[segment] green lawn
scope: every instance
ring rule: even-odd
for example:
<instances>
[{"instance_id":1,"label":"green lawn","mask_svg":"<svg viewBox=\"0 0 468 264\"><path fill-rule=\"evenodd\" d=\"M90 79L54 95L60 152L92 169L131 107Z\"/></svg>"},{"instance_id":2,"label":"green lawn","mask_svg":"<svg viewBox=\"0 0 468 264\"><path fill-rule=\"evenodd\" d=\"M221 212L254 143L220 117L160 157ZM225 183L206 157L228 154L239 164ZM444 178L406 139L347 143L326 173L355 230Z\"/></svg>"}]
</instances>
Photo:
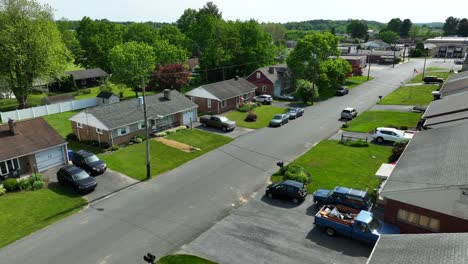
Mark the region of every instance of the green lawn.
<instances>
[{"instance_id":1,"label":"green lawn","mask_svg":"<svg viewBox=\"0 0 468 264\"><path fill-rule=\"evenodd\" d=\"M454 73L446 72L430 72L430 71L425 73L425 76L434 76L442 78L445 80L451 75ZM419 83L423 82L422 79L422 73L420 73L417 75L412 79L407 83Z\"/></svg>"},{"instance_id":2,"label":"green lawn","mask_svg":"<svg viewBox=\"0 0 468 264\"><path fill-rule=\"evenodd\" d=\"M0 206L1 210L0 219L0 248L48 225L74 213L80 210L86 203L84 199L77 195L71 194L67 192L59 186L49 188L37 191L26 192L10 193L0 197Z\"/></svg>"},{"instance_id":3,"label":"green lawn","mask_svg":"<svg viewBox=\"0 0 468 264\"><path fill-rule=\"evenodd\" d=\"M215 262L209 261L196 256L186 255L170 255L162 258L156 263L159 264L216 264Z\"/></svg>"},{"instance_id":4,"label":"green lawn","mask_svg":"<svg viewBox=\"0 0 468 264\"><path fill-rule=\"evenodd\" d=\"M174 134L167 136L168 139L179 141L201 149L200 150L189 153L167 146L154 140L150 140L151 167L152 177L156 176L181 165L214 149L232 141L232 139L224 136L202 131L197 129L180 131ZM121 172L138 180L143 180L146 178L145 155L145 144L141 143L135 145L129 146L112 153L100 154L101 159L104 160L111 169Z\"/></svg>"},{"instance_id":5,"label":"green lawn","mask_svg":"<svg viewBox=\"0 0 468 264\"><path fill-rule=\"evenodd\" d=\"M363 83L367 82L367 76L353 76L346 79L344 84L343 85L348 87L350 90ZM319 101L327 100L328 99L335 96L337 94L336 93L335 89L326 89L328 90L319 92ZM369 80L373 80L373 77L370 77Z\"/></svg>"},{"instance_id":6,"label":"green lawn","mask_svg":"<svg viewBox=\"0 0 468 264\"><path fill-rule=\"evenodd\" d=\"M378 104L391 105L429 105L433 99L432 92L438 89L438 85L428 84L416 86L403 86L399 88L393 92L382 99Z\"/></svg>"},{"instance_id":7,"label":"green lawn","mask_svg":"<svg viewBox=\"0 0 468 264\"><path fill-rule=\"evenodd\" d=\"M270 106L262 106L254 109L254 111L257 115L257 122L246 122L245 119L248 113L236 111L229 112L225 116L229 119L236 122L238 126L248 128L257 129L262 128L268 126L270 121L276 114L280 114L284 113L288 110L282 107Z\"/></svg>"},{"instance_id":8,"label":"green lawn","mask_svg":"<svg viewBox=\"0 0 468 264\"><path fill-rule=\"evenodd\" d=\"M379 181L374 175L382 163L388 162L388 159L391 155L391 148L372 144L367 147L352 147L339 144L340 141L326 140L323 141L293 162L294 163L304 167L312 176L312 181L307 187L309 194L320 188L331 189L337 186L341 186L365 190L372 190L379 185ZM272 178L273 182L281 181L282 177L275 174Z\"/></svg>"},{"instance_id":9,"label":"green lawn","mask_svg":"<svg viewBox=\"0 0 468 264\"><path fill-rule=\"evenodd\" d=\"M402 112L392 111L366 111L353 120L348 123L349 127L342 129L346 131L363 132L369 132L373 130L378 127L398 127L405 126L409 128L415 128L418 122L422 115L421 113Z\"/></svg>"}]
</instances>

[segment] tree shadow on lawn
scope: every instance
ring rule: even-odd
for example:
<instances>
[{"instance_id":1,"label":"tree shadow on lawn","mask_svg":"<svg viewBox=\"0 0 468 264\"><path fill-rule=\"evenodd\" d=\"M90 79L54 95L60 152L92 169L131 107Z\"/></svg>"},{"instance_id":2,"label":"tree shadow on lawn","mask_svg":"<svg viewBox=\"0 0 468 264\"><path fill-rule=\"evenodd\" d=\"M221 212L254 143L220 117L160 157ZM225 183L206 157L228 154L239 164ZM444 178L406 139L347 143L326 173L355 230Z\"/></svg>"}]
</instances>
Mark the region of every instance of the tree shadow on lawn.
<instances>
[{"instance_id":1,"label":"tree shadow on lawn","mask_svg":"<svg viewBox=\"0 0 468 264\"><path fill-rule=\"evenodd\" d=\"M368 244L338 235L331 237L327 235L323 232L316 226L313 227L305 238L320 246L327 248L331 250L336 251L348 256L357 257L369 257L373 248L373 244Z\"/></svg>"}]
</instances>

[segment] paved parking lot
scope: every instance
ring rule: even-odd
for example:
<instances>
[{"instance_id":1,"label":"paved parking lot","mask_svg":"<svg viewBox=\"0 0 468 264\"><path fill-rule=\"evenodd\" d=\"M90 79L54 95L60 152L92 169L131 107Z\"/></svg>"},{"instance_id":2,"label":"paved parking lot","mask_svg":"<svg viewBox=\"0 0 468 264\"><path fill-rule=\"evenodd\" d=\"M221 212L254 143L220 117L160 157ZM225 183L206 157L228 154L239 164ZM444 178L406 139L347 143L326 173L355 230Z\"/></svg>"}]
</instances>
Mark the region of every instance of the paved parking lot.
<instances>
[{"instance_id":1,"label":"paved parking lot","mask_svg":"<svg viewBox=\"0 0 468 264\"><path fill-rule=\"evenodd\" d=\"M87 199L90 202L114 193L122 189L130 186L139 182L139 181L117 172L107 169L105 173L95 176L98 185L94 191L90 193L83 195L83 198ZM52 183L57 183L56 172L61 168L59 167L48 170L42 173L44 178L48 178Z\"/></svg>"},{"instance_id":2,"label":"paved parking lot","mask_svg":"<svg viewBox=\"0 0 468 264\"><path fill-rule=\"evenodd\" d=\"M312 203L311 195L302 205L296 206L289 202L269 199L261 194L254 198L246 204L235 210L227 217L218 223L191 243L182 247L182 252L192 254L199 255L220 263L242 264L247 263L330 263L341 264L365 263L373 247L362 243L342 237L329 237L314 227L313 222L316 210Z\"/></svg>"}]
</instances>

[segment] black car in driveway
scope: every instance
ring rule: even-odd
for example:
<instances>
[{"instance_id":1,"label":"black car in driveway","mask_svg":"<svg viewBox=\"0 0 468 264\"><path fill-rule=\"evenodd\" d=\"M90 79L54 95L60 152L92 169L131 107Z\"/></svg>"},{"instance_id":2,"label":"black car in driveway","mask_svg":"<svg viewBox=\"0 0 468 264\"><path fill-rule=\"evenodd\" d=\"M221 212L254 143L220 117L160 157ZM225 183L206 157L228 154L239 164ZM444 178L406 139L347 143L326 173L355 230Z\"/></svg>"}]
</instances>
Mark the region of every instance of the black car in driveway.
<instances>
[{"instance_id":1,"label":"black car in driveway","mask_svg":"<svg viewBox=\"0 0 468 264\"><path fill-rule=\"evenodd\" d=\"M423 79L424 83L443 83L444 81L445 80L436 76L425 76Z\"/></svg>"},{"instance_id":2,"label":"black car in driveway","mask_svg":"<svg viewBox=\"0 0 468 264\"><path fill-rule=\"evenodd\" d=\"M87 173L87 172L80 168L73 165L68 165L61 168L57 173L57 179L59 183L63 185L67 185L73 188L78 192L88 192L92 191L96 188L97 184L96 180Z\"/></svg>"},{"instance_id":3,"label":"black car in driveway","mask_svg":"<svg viewBox=\"0 0 468 264\"><path fill-rule=\"evenodd\" d=\"M288 180L268 186L266 190L266 196L269 198L275 198L291 200L293 203L297 204L303 201L307 195L307 192L305 184L295 181L289 180Z\"/></svg>"},{"instance_id":4,"label":"black car in driveway","mask_svg":"<svg viewBox=\"0 0 468 264\"><path fill-rule=\"evenodd\" d=\"M289 108L287 114L289 115L290 119L294 119L299 117L303 115L304 113L304 109L302 108Z\"/></svg>"},{"instance_id":5,"label":"black car in driveway","mask_svg":"<svg viewBox=\"0 0 468 264\"><path fill-rule=\"evenodd\" d=\"M343 96L349 93L349 89L345 86L340 86L342 87L337 88L335 94L338 96Z\"/></svg>"},{"instance_id":6,"label":"black car in driveway","mask_svg":"<svg viewBox=\"0 0 468 264\"><path fill-rule=\"evenodd\" d=\"M91 175L98 175L104 173L107 168L105 163L101 160L94 154L90 152L83 150L81 150L72 154L72 163L77 166L81 168L87 172Z\"/></svg>"}]
</instances>

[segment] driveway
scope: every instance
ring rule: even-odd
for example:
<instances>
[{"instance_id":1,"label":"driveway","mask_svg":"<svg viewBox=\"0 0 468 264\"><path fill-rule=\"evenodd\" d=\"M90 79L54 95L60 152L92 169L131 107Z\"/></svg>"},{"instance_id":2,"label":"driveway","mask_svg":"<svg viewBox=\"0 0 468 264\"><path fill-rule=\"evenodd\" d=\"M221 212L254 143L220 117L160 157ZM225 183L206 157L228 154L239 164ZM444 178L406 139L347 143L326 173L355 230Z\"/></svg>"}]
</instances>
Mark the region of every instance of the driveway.
<instances>
[{"instance_id":1,"label":"driveway","mask_svg":"<svg viewBox=\"0 0 468 264\"><path fill-rule=\"evenodd\" d=\"M83 196L87 201L91 203L97 200L117 192L121 190L136 184L140 181L136 180L118 172L107 169L104 173L95 177L96 181L98 185L94 191ZM50 182L57 183L56 173L60 168L53 168L42 173L44 178L48 178Z\"/></svg>"},{"instance_id":2,"label":"driveway","mask_svg":"<svg viewBox=\"0 0 468 264\"><path fill-rule=\"evenodd\" d=\"M197 123L194 123L194 128L202 130L213 133L218 134L229 137L234 139L246 134L250 133L251 132L255 130L242 127L237 127L232 131L223 132L221 129L210 127L203 127L199 122L195 122Z\"/></svg>"},{"instance_id":3,"label":"driveway","mask_svg":"<svg viewBox=\"0 0 468 264\"><path fill-rule=\"evenodd\" d=\"M287 263L293 264L312 263L316 264L327 263L344 264L365 263L373 247L342 237L330 237L313 226L314 216L316 210L312 203L311 195L299 207L287 201L272 200L262 195L258 195L249 202L236 210L227 217L218 223L191 243L183 247L180 253L199 255L220 263L240 264L249 263L276 263L280 264Z\"/></svg>"}]
</instances>

